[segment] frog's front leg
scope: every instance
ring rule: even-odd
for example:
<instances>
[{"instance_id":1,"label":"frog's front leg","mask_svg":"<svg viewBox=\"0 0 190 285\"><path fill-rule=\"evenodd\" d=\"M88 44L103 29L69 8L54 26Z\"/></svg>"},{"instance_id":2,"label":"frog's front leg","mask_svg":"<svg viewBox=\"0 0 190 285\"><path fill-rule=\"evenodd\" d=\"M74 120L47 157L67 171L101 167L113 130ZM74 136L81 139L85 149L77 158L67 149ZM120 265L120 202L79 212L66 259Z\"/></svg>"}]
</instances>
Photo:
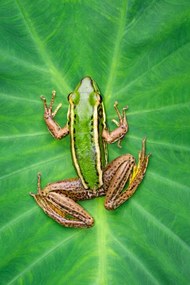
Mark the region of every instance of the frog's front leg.
<instances>
[{"instance_id":1,"label":"frog's front leg","mask_svg":"<svg viewBox=\"0 0 190 285\"><path fill-rule=\"evenodd\" d=\"M57 107L53 113L52 109L56 93L55 91L52 91L52 95L51 102L49 108L47 105L46 98L43 96L41 96L41 98L44 104L44 119L48 128L48 129L54 138L60 139L69 134L69 130L68 125L67 123L62 129L59 125L54 119L55 116L59 109L61 108L62 104L60 103Z\"/></svg>"},{"instance_id":2,"label":"frog's front leg","mask_svg":"<svg viewBox=\"0 0 190 285\"><path fill-rule=\"evenodd\" d=\"M104 189L106 193L105 206L109 211L118 207L126 201L134 194L137 189L138 185L142 182L144 176L147 168L149 157L151 155L146 155L145 148L145 138L142 142L142 148L139 154L139 160L137 165L135 164L135 160L133 156L129 154L121 156L117 158L106 167L104 171ZM127 189L124 188L129 179L129 183Z\"/></svg>"},{"instance_id":3,"label":"frog's front leg","mask_svg":"<svg viewBox=\"0 0 190 285\"><path fill-rule=\"evenodd\" d=\"M77 179L70 179L48 184L42 191L40 184L40 174L38 174L38 193L36 194L31 193L37 203L47 215L62 225L68 227L74 227L78 228L89 227L93 226L94 222L93 218L78 204L77 205L76 201L81 200L91 199L96 197L97 193L86 190L83 186L80 179L76 178Z\"/></svg>"},{"instance_id":4,"label":"frog's front leg","mask_svg":"<svg viewBox=\"0 0 190 285\"><path fill-rule=\"evenodd\" d=\"M117 141L118 141L118 146L121 147L120 142L121 144L121 141L127 132L128 130L128 125L126 117L126 111L128 107L123 108L122 113L122 115L119 111L117 105L118 107L118 102L115 102L114 105L114 107L118 116L119 122L113 119L112 121L117 125L117 128L114 130L110 132L106 129L103 130L102 135L103 139L108 143L113 143Z\"/></svg>"}]
</instances>

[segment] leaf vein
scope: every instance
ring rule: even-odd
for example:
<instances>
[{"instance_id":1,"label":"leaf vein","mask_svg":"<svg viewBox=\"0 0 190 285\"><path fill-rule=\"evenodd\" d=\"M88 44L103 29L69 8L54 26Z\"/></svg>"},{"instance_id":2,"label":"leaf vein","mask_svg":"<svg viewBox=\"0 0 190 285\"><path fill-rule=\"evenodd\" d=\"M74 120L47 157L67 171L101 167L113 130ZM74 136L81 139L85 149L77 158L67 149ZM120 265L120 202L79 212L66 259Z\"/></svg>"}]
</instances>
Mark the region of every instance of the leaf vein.
<instances>
[{"instance_id":1,"label":"leaf vein","mask_svg":"<svg viewBox=\"0 0 190 285\"><path fill-rule=\"evenodd\" d=\"M30 270L34 267L45 258L50 255L64 244L75 238L78 234L79 236L79 232L78 232L76 233L75 233L64 240L63 240L51 248L39 257L33 262L22 271L18 274L11 280L8 283L8 285L12 284L17 280L18 280L19 277L23 276L26 272Z\"/></svg>"},{"instance_id":2,"label":"leaf vein","mask_svg":"<svg viewBox=\"0 0 190 285\"><path fill-rule=\"evenodd\" d=\"M131 81L124 87L119 90L118 91L117 93L118 95L129 90L130 87L137 82L138 82L138 80L144 77L144 76L164 63L165 61L176 53L177 53L185 47L189 45L190 43L188 42L185 43L173 51L168 54L164 57L158 62L157 62L149 68L144 72L142 73L134 79Z\"/></svg>"},{"instance_id":3,"label":"leaf vein","mask_svg":"<svg viewBox=\"0 0 190 285\"><path fill-rule=\"evenodd\" d=\"M115 236L114 234L112 237L115 241L122 249L123 250L125 251L130 258L142 271L143 272L145 272L147 276L148 276L152 283L151 284L159 285L159 282L158 281L142 262L141 262L139 258L137 258L137 256L121 243Z\"/></svg>"},{"instance_id":4,"label":"leaf vein","mask_svg":"<svg viewBox=\"0 0 190 285\"><path fill-rule=\"evenodd\" d=\"M119 22L118 27L117 36L116 34L115 44L113 52L112 60L110 66L110 70L108 78L107 83L105 90L105 98L109 98L111 95L112 84L113 84L115 73L118 65L120 54L121 42L123 37L123 33L126 21L126 16L128 4L128 1L124 0L123 3L123 5L121 7L121 13Z\"/></svg>"},{"instance_id":5,"label":"leaf vein","mask_svg":"<svg viewBox=\"0 0 190 285\"><path fill-rule=\"evenodd\" d=\"M12 172L1 176L0 179L1 180L5 179L12 176L23 172L34 168L40 165L47 164L50 162L51 162L63 159L63 156L65 159L64 155L60 155L55 157L54 158L42 161L41 161L37 163L32 164L27 167L24 167L17 170L13 171Z\"/></svg>"},{"instance_id":6,"label":"leaf vein","mask_svg":"<svg viewBox=\"0 0 190 285\"><path fill-rule=\"evenodd\" d=\"M134 200L131 201L139 211L142 214L160 229L177 243L186 251L190 253L190 248L181 238L165 225L162 223L149 212L146 210L138 203Z\"/></svg>"},{"instance_id":7,"label":"leaf vein","mask_svg":"<svg viewBox=\"0 0 190 285\"><path fill-rule=\"evenodd\" d=\"M43 43L36 30L32 24L29 18L29 16L26 10L23 5L22 6L19 0L16 0L17 5L20 11L26 25L31 35L34 42L37 46L41 56L48 67L48 68L59 88L62 92L64 91L65 93L65 90L62 90L62 85L67 91L72 89L70 87L67 83L65 79L61 74L57 68L56 68L47 51Z\"/></svg>"}]
</instances>

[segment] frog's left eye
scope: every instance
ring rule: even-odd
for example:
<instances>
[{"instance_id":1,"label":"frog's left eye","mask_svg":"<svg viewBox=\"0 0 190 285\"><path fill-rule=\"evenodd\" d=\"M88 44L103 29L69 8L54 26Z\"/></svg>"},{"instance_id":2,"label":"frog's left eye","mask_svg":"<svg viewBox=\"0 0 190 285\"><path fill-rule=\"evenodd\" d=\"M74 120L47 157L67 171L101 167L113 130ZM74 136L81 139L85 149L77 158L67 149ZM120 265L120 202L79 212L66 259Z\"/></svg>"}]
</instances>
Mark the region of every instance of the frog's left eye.
<instances>
[{"instance_id":1,"label":"frog's left eye","mask_svg":"<svg viewBox=\"0 0 190 285\"><path fill-rule=\"evenodd\" d=\"M75 93L70 93L68 96L68 101L71 103L75 104L75 105L79 103L79 95Z\"/></svg>"}]
</instances>

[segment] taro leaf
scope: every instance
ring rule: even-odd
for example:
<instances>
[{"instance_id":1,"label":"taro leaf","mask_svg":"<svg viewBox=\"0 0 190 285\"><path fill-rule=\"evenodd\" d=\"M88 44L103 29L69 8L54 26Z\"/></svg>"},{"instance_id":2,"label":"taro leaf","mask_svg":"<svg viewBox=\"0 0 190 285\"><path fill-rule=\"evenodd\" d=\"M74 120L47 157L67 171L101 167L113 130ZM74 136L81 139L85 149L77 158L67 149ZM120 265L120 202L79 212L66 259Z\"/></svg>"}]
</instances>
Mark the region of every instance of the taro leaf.
<instances>
[{"instance_id":1,"label":"taro leaf","mask_svg":"<svg viewBox=\"0 0 190 285\"><path fill-rule=\"evenodd\" d=\"M26 0L8 1L2 0L0 4L1 18L1 110L0 114L1 124L1 186L0 190L1 212L1 225L0 276L1 284L101 284L189 284L190 244L189 194L190 128L190 63L189 59L190 43L190 0L163 0L157 1L123 0L98 0L32 1ZM89 74L98 84L102 92L106 108L109 127L114 129L110 119L117 118L112 104L117 100L121 108L128 105L127 115L130 129L120 149L115 145L109 146L109 160L129 151L137 158L143 137L147 136L147 149L152 155L146 176L135 195L125 204L113 212L109 212L104 209L103 198L80 202L95 217L95 226L90 229L70 229L62 227L45 215L28 194L36 191L36 173L42 171L42 184L76 176L70 155L69 138L59 141L54 140L49 134L43 121L43 107L39 97L42 93L50 100L51 90L55 89L57 93L56 105L61 101L63 106L56 118L61 125L65 124L68 105L67 96L75 87L81 78Z\"/></svg>"}]
</instances>

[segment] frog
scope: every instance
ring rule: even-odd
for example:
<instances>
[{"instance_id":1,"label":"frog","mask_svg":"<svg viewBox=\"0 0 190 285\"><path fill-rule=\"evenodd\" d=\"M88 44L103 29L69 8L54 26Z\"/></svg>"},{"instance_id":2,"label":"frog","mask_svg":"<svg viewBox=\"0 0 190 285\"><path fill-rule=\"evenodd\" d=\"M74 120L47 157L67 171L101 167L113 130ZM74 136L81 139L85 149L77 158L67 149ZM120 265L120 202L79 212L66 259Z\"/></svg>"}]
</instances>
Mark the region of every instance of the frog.
<instances>
[{"instance_id":1,"label":"frog","mask_svg":"<svg viewBox=\"0 0 190 285\"><path fill-rule=\"evenodd\" d=\"M118 146L121 147L121 141L125 136L128 131L128 124L126 114L127 106L123 108L120 113L117 100L114 104L114 108L116 112L118 120L112 120L116 125L115 129L111 131L107 128L106 118L102 96L96 83L90 76L86 76L80 80L74 91L67 96L69 104L66 125L62 127L56 122L55 117L62 104L59 104L53 112L53 106L56 94L53 90L49 107L45 97L41 96L44 108L44 120L51 135L56 139L60 140L70 134L70 140L72 159L78 177L61 180L56 182L48 183L42 190L41 185L41 174L38 172L37 187L37 194L31 193L30 194L42 210L51 218L63 226L77 228L91 228L94 224L94 218L80 205L80 201L92 199L105 196L104 206L108 210L113 210L117 208L129 199L136 191L143 179L147 168L150 154L146 155L146 139L142 139L142 147L138 156L138 163L136 163L134 156L128 153L120 156L108 163L108 156L107 145L113 143L118 142Z\"/></svg>"}]
</instances>

